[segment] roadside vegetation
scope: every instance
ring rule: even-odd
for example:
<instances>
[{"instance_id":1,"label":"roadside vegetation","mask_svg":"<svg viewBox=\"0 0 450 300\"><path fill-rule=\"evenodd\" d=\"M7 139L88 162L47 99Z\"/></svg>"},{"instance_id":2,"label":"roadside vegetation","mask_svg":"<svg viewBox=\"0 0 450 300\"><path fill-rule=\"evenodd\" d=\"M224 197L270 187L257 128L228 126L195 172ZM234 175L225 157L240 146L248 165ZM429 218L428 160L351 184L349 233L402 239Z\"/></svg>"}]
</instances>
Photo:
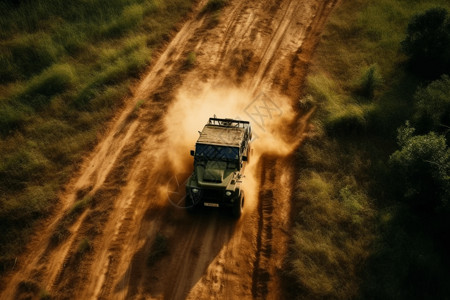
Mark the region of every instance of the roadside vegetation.
<instances>
[{"instance_id":1,"label":"roadside vegetation","mask_svg":"<svg viewBox=\"0 0 450 300\"><path fill-rule=\"evenodd\" d=\"M448 257L450 240L450 76L450 3L439 0L426 1L384 0L378 1L346 0L341 3L330 18L314 57L308 78L304 100L317 106L310 135L297 152L299 177L294 198L292 236L286 274L291 281L290 292L300 299L336 298L387 299L446 299L450 293L450 262Z\"/></svg>"},{"instance_id":2,"label":"roadside vegetation","mask_svg":"<svg viewBox=\"0 0 450 300\"><path fill-rule=\"evenodd\" d=\"M25 243L35 221L49 213L57 200L57 194L76 168L83 157L96 143L106 124L126 97L130 96L130 88L151 61L153 53L167 41L176 24L188 13L195 0L122 0L66 1L59 0L13 1L0 1L0 184L0 273L13 267L15 259ZM74 206L72 215L80 214L86 204L85 198ZM82 244L80 248L82 252L89 248Z\"/></svg>"}]
</instances>

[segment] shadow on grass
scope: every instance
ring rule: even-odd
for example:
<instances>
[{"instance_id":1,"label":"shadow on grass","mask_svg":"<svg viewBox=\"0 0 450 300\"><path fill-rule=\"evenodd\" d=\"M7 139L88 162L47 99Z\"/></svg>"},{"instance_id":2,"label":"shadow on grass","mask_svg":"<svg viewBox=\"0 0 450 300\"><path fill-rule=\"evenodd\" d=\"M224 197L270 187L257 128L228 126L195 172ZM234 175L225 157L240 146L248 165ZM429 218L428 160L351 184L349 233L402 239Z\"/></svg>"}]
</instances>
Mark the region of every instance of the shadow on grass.
<instances>
[{"instance_id":1,"label":"shadow on grass","mask_svg":"<svg viewBox=\"0 0 450 300\"><path fill-rule=\"evenodd\" d=\"M363 269L363 280L359 297L361 299L447 299L450 294L450 271L448 254L450 250L448 246L449 242L449 223L442 218L417 214L403 205L388 207L380 212L380 235L373 248L373 253L366 263Z\"/></svg>"}]
</instances>

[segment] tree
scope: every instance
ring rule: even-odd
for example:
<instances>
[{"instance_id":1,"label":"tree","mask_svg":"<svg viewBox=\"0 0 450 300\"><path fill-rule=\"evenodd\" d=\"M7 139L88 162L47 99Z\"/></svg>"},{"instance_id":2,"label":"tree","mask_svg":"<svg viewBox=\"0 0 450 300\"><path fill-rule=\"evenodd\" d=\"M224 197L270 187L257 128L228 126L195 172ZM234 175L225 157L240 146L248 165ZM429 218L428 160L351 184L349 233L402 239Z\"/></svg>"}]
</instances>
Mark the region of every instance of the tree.
<instances>
[{"instance_id":1,"label":"tree","mask_svg":"<svg viewBox=\"0 0 450 300\"><path fill-rule=\"evenodd\" d=\"M443 75L440 80L434 81L424 88L419 88L415 94L414 98L416 105L416 110L414 118L417 123L417 125L421 132L435 131L436 132L444 132L448 131L450 124L450 77L446 75Z\"/></svg>"},{"instance_id":2,"label":"tree","mask_svg":"<svg viewBox=\"0 0 450 300\"><path fill-rule=\"evenodd\" d=\"M401 43L402 49L410 58L410 65L413 70L426 77L435 78L445 73L449 73L450 67L450 19L449 21L447 10L442 8L432 8L422 14L414 16L407 27L407 35L405 40Z\"/></svg>"},{"instance_id":3,"label":"tree","mask_svg":"<svg viewBox=\"0 0 450 300\"><path fill-rule=\"evenodd\" d=\"M450 149L447 147L445 137L438 135L433 132L423 135L413 136L414 128L410 128L408 121L405 127L401 127L398 131L398 142L401 149L393 153L390 157L390 164L402 191L405 199L415 208L421 211L431 211L443 209L447 210L450 196Z\"/></svg>"}]
</instances>

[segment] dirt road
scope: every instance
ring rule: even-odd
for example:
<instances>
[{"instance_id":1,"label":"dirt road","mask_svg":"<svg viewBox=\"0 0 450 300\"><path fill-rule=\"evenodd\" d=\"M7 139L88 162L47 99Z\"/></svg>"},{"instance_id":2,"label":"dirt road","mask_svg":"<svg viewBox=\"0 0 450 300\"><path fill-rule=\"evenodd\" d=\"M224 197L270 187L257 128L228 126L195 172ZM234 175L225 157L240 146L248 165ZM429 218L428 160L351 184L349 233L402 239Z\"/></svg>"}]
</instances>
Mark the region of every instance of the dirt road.
<instances>
[{"instance_id":1,"label":"dirt road","mask_svg":"<svg viewBox=\"0 0 450 300\"><path fill-rule=\"evenodd\" d=\"M43 224L11 272L2 279L0 299L37 298L46 294L59 299L196 299L283 298L280 275L288 237L291 189L294 178L290 154L298 147L305 133L310 112L300 110L298 102L308 63L326 18L337 1L315 0L275 0L251 1L233 0L219 13L200 13L207 1L202 1L157 59L125 107L111 123L110 129L67 187L54 214ZM189 154L203 125L214 113L219 117L235 117L250 120L255 131L254 152L247 170L244 186L246 201L242 217L236 222L227 212L210 209L192 215L176 205L182 197L183 183L192 169L192 159Z\"/></svg>"}]
</instances>

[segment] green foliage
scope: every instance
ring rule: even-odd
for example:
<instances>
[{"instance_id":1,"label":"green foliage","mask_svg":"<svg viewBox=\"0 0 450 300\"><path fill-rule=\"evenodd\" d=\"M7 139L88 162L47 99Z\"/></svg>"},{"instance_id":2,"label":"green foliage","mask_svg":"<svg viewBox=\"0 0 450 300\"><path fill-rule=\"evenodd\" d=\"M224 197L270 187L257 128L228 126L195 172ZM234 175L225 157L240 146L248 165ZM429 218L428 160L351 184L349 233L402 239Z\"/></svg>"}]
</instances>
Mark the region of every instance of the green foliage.
<instances>
[{"instance_id":1,"label":"green foliage","mask_svg":"<svg viewBox=\"0 0 450 300\"><path fill-rule=\"evenodd\" d=\"M340 135L341 136L360 134L364 133L366 130L366 121L363 108L358 105L349 105L346 109L340 112L330 115L328 119L326 120L325 127L328 134L334 136Z\"/></svg>"},{"instance_id":2,"label":"green foliage","mask_svg":"<svg viewBox=\"0 0 450 300\"><path fill-rule=\"evenodd\" d=\"M56 199L56 194L55 187L48 184L46 185L39 185L29 186L14 198L5 198L1 197L0 200L2 204L2 208L0 211L0 225L4 222L11 222L11 224L17 223L21 224L25 224L30 221L45 214L45 213L49 211L50 205L54 203Z\"/></svg>"},{"instance_id":3,"label":"green foliage","mask_svg":"<svg viewBox=\"0 0 450 300\"><path fill-rule=\"evenodd\" d=\"M186 68L191 68L195 65L196 59L196 53L194 52L189 52L186 58L185 63L186 64L184 64Z\"/></svg>"},{"instance_id":4,"label":"green foliage","mask_svg":"<svg viewBox=\"0 0 450 300\"><path fill-rule=\"evenodd\" d=\"M410 58L411 65L415 71L426 76L434 77L439 76L444 73L450 72L450 19L447 10L443 8L432 8L423 13L414 16L408 26L406 39L402 43L402 49Z\"/></svg>"},{"instance_id":5,"label":"green foliage","mask_svg":"<svg viewBox=\"0 0 450 300\"><path fill-rule=\"evenodd\" d=\"M22 127L26 121L29 110L27 107L22 104L18 103L13 103L12 101L0 100L0 136L4 136L9 134L14 131Z\"/></svg>"},{"instance_id":6,"label":"green foliage","mask_svg":"<svg viewBox=\"0 0 450 300\"><path fill-rule=\"evenodd\" d=\"M82 200L76 201L72 207L69 212L69 215L74 216L81 214L92 202L92 196L85 196Z\"/></svg>"},{"instance_id":7,"label":"green foliage","mask_svg":"<svg viewBox=\"0 0 450 300\"><path fill-rule=\"evenodd\" d=\"M416 112L414 118L421 132L434 131L438 131L440 132L448 130L450 123L450 77L447 75L443 75L440 80L437 80L431 83L426 87L418 89L414 97L416 104Z\"/></svg>"},{"instance_id":8,"label":"green foliage","mask_svg":"<svg viewBox=\"0 0 450 300\"><path fill-rule=\"evenodd\" d=\"M31 181L40 177L40 172L44 171L48 162L44 156L38 151L29 147L20 147L15 152L5 155L0 162L0 178L7 188L11 190L16 190L23 189L28 181Z\"/></svg>"},{"instance_id":9,"label":"green foliage","mask_svg":"<svg viewBox=\"0 0 450 300\"><path fill-rule=\"evenodd\" d=\"M208 1L204 8L203 7L203 12L212 12L220 10L228 4L228 0L208 0Z\"/></svg>"},{"instance_id":10,"label":"green foliage","mask_svg":"<svg viewBox=\"0 0 450 300\"><path fill-rule=\"evenodd\" d=\"M144 9L141 5L137 4L133 4L124 8L119 18L112 19L111 23L105 25L100 34L111 38L116 38L122 35L139 24L143 21Z\"/></svg>"},{"instance_id":11,"label":"green foliage","mask_svg":"<svg viewBox=\"0 0 450 300\"><path fill-rule=\"evenodd\" d=\"M448 160L444 159L448 154L444 138L437 134L428 134L429 128L448 135L445 107L448 82L445 77L431 84L403 67L407 58L401 50L401 41L405 39L405 30L413 16L437 6L450 10L450 2L442 0L425 1L387 0L373 1L351 0L341 2L329 20L313 59L305 93L310 94L317 104L311 136L318 137L305 140L299 150L300 186L292 209L296 225L292 232L291 247L288 259L293 291L289 298L306 299L373 299L392 298L401 299L424 298L436 299L445 298L449 293L448 283L450 276L447 257L450 227L448 220ZM414 119L416 127L421 119L428 120L427 124L444 124L437 129L433 125L422 126L420 135L414 136L414 128L406 127L399 132L400 149L388 159L396 151L395 130L408 119ZM422 206L430 213L426 214L410 208ZM412 166L425 169L417 172ZM420 88L414 97L417 86L427 86Z\"/></svg>"},{"instance_id":12,"label":"green foliage","mask_svg":"<svg viewBox=\"0 0 450 300\"><path fill-rule=\"evenodd\" d=\"M40 32L42 33L30 34L25 34L4 43L0 43L0 84L3 83L21 79L25 79L41 72L41 71L55 63L60 52L59 48L48 34Z\"/></svg>"},{"instance_id":13,"label":"green foliage","mask_svg":"<svg viewBox=\"0 0 450 300\"><path fill-rule=\"evenodd\" d=\"M373 99L375 94L376 89L381 87L383 81L381 76L376 65L371 65L364 73L357 84L355 91L358 95L368 99Z\"/></svg>"},{"instance_id":14,"label":"green foliage","mask_svg":"<svg viewBox=\"0 0 450 300\"><path fill-rule=\"evenodd\" d=\"M439 136L432 132L425 135L413 136L413 130L409 126L408 122L406 126L399 129L398 139L401 149L393 153L390 158L390 162L393 168L393 172L400 181L404 196L407 200L411 202L412 206L420 210L431 211L438 209L446 208L450 197L450 150L446 144L445 136Z\"/></svg>"},{"instance_id":15,"label":"green foliage","mask_svg":"<svg viewBox=\"0 0 450 300\"><path fill-rule=\"evenodd\" d=\"M40 109L47 105L51 99L52 96L62 93L68 88L72 86L75 80L75 75L73 69L70 65L66 64L64 65L54 65L33 78L24 86L22 91L15 96L19 101L36 109Z\"/></svg>"},{"instance_id":16,"label":"green foliage","mask_svg":"<svg viewBox=\"0 0 450 300\"><path fill-rule=\"evenodd\" d=\"M374 213L372 206L365 192L358 187L355 177L347 175L348 170L354 170L362 167L357 162L354 151L345 151L337 143L325 140L326 147L316 139L308 140L298 151L301 158L302 171L299 176L293 203L294 219L295 225L292 231L292 237L289 258L288 278L285 280L292 281L293 294L298 299L307 299L330 298L349 299L355 297L357 290L357 261L367 258L369 254L369 246L373 238L371 224ZM346 164L348 159L354 161L352 165Z\"/></svg>"},{"instance_id":17,"label":"green foliage","mask_svg":"<svg viewBox=\"0 0 450 300\"><path fill-rule=\"evenodd\" d=\"M99 96L98 92L102 90L105 86L119 83L127 78L139 76L138 75L150 61L150 51L144 48L142 48L127 54L112 61L110 65L105 66L105 68L94 76L79 93L72 104L79 109L85 108L90 104L91 100Z\"/></svg>"},{"instance_id":18,"label":"green foliage","mask_svg":"<svg viewBox=\"0 0 450 300\"><path fill-rule=\"evenodd\" d=\"M83 238L79 244L76 253L78 257L79 255L79 257L83 255L87 252L92 250L93 248L92 244L89 239L85 238Z\"/></svg>"}]
</instances>

